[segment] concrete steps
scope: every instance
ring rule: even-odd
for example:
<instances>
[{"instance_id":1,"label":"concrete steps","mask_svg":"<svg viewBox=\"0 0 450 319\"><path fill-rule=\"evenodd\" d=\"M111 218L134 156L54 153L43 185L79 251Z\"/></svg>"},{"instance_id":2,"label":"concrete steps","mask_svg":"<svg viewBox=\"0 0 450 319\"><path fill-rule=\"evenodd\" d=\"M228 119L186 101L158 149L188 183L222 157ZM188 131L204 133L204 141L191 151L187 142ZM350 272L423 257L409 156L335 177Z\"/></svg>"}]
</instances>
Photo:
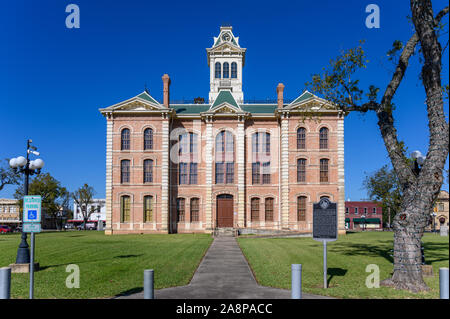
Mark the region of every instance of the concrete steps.
<instances>
[{"instance_id":1,"label":"concrete steps","mask_svg":"<svg viewBox=\"0 0 450 319\"><path fill-rule=\"evenodd\" d=\"M237 237L237 230L233 228L229 227L225 228L216 228L214 231L213 236L216 237Z\"/></svg>"}]
</instances>

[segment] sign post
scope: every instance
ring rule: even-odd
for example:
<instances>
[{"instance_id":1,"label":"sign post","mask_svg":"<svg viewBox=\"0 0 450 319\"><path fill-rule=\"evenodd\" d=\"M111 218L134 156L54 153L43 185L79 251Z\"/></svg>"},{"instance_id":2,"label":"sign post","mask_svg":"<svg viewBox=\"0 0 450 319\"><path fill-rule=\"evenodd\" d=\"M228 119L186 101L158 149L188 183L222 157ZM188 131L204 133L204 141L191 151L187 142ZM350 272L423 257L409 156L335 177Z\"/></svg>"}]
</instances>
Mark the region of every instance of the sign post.
<instances>
[{"instance_id":1,"label":"sign post","mask_svg":"<svg viewBox=\"0 0 450 319\"><path fill-rule=\"evenodd\" d=\"M333 241L337 240L338 229L337 212L337 203L330 202L328 198L325 197L320 199L319 203L313 203L313 239L317 241L321 241L323 244L323 261L324 283L324 288L327 288L327 242Z\"/></svg>"},{"instance_id":2,"label":"sign post","mask_svg":"<svg viewBox=\"0 0 450 319\"><path fill-rule=\"evenodd\" d=\"M41 232L41 196L32 195L30 196L24 196L23 203L23 232L27 232L31 233L30 266L30 277L29 298L33 300L34 290L34 263L35 241L35 232Z\"/></svg>"}]
</instances>

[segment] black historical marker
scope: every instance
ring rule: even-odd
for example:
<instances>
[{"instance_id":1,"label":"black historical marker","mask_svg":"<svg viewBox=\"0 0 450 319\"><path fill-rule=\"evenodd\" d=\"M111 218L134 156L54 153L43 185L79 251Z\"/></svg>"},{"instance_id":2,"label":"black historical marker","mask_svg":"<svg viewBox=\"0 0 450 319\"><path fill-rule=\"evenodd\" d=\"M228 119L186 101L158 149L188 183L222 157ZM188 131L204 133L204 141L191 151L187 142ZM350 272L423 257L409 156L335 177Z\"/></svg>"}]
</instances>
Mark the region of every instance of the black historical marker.
<instances>
[{"instance_id":1,"label":"black historical marker","mask_svg":"<svg viewBox=\"0 0 450 319\"><path fill-rule=\"evenodd\" d=\"M337 239L338 231L337 208L337 204L329 201L328 198L322 198L318 203L313 203L313 239L320 241L325 240L329 241Z\"/></svg>"}]
</instances>

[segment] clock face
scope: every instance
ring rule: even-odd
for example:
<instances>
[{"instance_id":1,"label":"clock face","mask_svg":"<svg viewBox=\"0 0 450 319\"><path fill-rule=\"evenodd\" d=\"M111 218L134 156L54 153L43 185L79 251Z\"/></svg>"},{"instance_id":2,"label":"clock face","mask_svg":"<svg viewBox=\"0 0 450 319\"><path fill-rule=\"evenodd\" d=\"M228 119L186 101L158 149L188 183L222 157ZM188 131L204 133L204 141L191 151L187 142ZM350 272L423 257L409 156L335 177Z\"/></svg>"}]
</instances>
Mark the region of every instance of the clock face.
<instances>
[{"instance_id":1,"label":"clock face","mask_svg":"<svg viewBox=\"0 0 450 319\"><path fill-rule=\"evenodd\" d=\"M231 37L230 36L228 33L225 33L222 35L222 39L225 41L229 41Z\"/></svg>"}]
</instances>

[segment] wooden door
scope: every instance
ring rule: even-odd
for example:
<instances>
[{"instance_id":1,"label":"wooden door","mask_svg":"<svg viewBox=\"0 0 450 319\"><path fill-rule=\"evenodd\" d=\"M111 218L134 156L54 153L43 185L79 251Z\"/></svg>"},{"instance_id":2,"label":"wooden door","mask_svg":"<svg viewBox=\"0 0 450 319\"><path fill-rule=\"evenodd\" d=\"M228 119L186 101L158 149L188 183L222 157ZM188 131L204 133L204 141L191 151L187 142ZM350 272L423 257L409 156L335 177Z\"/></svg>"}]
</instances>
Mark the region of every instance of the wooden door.
<instances>
[{"instance_id":1,"label":"wooden door","mask_svg":"<svg viewBox=\"0 0 450 319\"><path fill-rule=\"evenodd\" d=\"M231 195L219 195L217 198L217 227L233 227L233 196Z\"/></svg>"}]
</instances>

